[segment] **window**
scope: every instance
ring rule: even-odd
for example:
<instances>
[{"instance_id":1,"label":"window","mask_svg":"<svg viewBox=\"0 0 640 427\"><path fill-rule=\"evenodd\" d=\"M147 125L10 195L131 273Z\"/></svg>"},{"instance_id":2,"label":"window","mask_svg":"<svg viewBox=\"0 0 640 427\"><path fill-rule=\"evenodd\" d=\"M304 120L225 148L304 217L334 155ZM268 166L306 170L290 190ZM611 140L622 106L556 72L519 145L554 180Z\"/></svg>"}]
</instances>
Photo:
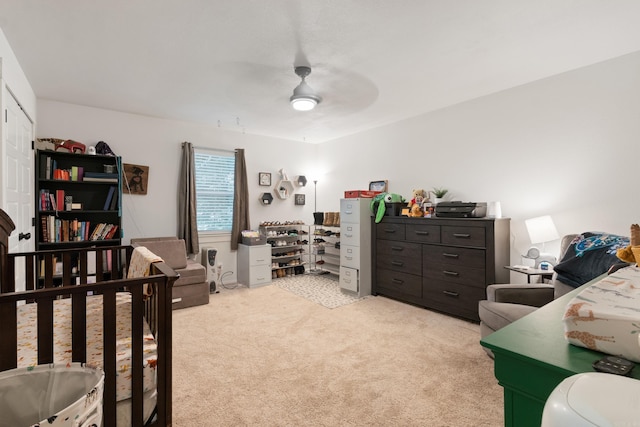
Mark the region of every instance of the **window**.
<instances>
[{"instance_id":1,"label":"window","mask_svg":"<svg viewBox=\"0 0 640 427\"><path fill-rule=\"evenodd\" d=\"M197 209L197 217L198 231L231 232L233 217L234 187L235 158L233 152L211 150L195 149L195 166Z\"/></svg>"}]
</instances>

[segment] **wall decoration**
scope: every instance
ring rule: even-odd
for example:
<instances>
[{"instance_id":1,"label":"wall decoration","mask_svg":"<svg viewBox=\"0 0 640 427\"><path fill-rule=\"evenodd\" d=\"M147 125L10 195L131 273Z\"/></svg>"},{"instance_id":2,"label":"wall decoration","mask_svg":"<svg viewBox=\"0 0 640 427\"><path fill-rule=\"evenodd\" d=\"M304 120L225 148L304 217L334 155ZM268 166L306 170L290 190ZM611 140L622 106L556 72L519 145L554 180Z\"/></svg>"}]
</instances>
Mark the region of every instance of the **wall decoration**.
<instances>
[{"instance_id":1,"label":"wall decoration","mask_svg":"<svg viewBox=\"0 0 640 427\"><path fill-rule=\"evenodd\" d=\"M262 193L260 197L261 203L264 205L271 205L273 201L273 197L271 193L269 192L264 192L266 193Z\"/></svg>"},{"instance_id":2,"label":"wall decoration","mask_svg":"<svg viewBox=\"0 0 640 427\"><path fill-rule=\"evenodd\" d=\"M149 166L145 166L123 163L123 192L134 195L146 195L147 193L149 172Z\"/></svg>"},{"instance_id":3,"label":"wall decoration","mask_svg":"<svg viewBox=\"0 0 640 427\"><path fill-rule=\"evenodd\" d=\"M271 173L264 172L260 172L259 175L259 185L262 186L270 186L271 184Z\"/></svg>"},{"instance_id":4,"label":"wall decoration","mask_svg":"<svg viewBox=\"0 0 640 427\"><path fill-rule=\"evenodd\" d=\"M305 194L295 194L295 205L305 205Z\"/></svg>"},{"instance_id":5,"label":"wall decoration","mask_svg":"<svg viewBox=\"0 0 640 427\"><path fill-rule=\"evenodd\" d=\"M379 180L377 181L371 181L369 184L369 190L372 191L376 191L387 192L388 190L388 180Z\"/></svg>"}]
</instances>

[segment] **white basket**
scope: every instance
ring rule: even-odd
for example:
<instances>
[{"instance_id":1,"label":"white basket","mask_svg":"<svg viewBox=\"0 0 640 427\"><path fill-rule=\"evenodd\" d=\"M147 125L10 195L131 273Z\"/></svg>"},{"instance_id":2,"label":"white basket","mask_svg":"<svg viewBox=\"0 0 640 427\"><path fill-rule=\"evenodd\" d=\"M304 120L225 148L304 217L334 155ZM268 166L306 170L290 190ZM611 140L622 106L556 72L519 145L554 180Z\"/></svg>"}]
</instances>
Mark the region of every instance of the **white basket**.
<instances>
[{"instance_id":1,"label":"white basket","mask_svg":"<svg viewBox=\"0 0 640 427\"><path fill-rule=\"evenodd\" d=\"M0 427L19 426L84 427L93 426L102 427L102 403L104 384L104 373L101 369L88 367L80 362L69 364L51 364L10 370L0 373Z\"/></svg>"}]
</instances>

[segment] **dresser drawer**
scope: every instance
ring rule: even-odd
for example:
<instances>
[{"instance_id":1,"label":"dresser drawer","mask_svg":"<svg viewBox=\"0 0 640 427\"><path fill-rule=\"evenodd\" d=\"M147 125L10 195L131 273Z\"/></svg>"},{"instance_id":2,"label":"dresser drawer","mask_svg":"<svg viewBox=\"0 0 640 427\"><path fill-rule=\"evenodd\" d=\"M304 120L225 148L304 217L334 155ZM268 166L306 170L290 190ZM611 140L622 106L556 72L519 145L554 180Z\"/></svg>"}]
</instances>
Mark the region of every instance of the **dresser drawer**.
<instances>
[{"instance_id":1,"label":"dresser drawer","mask_svg":"<svg viewBox=\"0 0 640 427\"><path fill-rule=\"evenodd\" d=\"M486 251L483 249L477 249L449 246L427 245L423 245L422 251L423 257L423 264L425 268L436 269L440 269L444 265L458 265L476 268L484 268L486 264Z\"/></svg>"},{"instance_id":2,"label":"dresser drawer","mask_svg":"<svg viewBox=\"0 0 640 427\"><path fill-rule=\"evenodd\" d=\"M426 243L439 243L440 239L441 227L438 225L416 224L407 224L405 231L407 241L412 241Z\"/></svg>"},{"instance_id":3,"label":"dresser drawer","mask_svg":"<svg viewBox=\"0 0 640 427\"><path fill-rule=\"evenodd\" d=\"M386 289L387 290L394 294L403 294L418 298L422 298L422 278L419 276L383 269L377 269L377 292L384 294Z\"/></svg>"},{"instance_id":4,"label":"dresser drawer","mask_svg":"<svg viewBox=\"0 0 640 427\"><path fill-rule=\"evenodd\" d=\"M340 271L339 282L340 288L357 293L359 289L359 270L357 269L345 267L340 267Z\"/></svg>"},{"instance_id":5,"label":"dresser drawer","mask_svg":"<svg viewBox=\"0 0 640 427\"><path fill-rule=\"evenodd\" d=\"M270 266L272 259L272 249L271 245L262 245L258 246L250 246L249 253L249 265L266 265Z\"/></svg>"},{"instance_id":6,"label":"dresser drawer","mask_svg":"<svg viewBox=\"0 0 640 427\"><path fill-rule=\"evenodd\" d=\"M340 265L347 267L356 268L356 269L360 268L360 247L356 246L343 245L341 242L340 253Z\"/></svg>"},{"instance_id":7,"label":"dresser drawer","mask_svg":"<svg viewBox=\"0 0 640 427\"><path fill-rule=\"evenodd\" d=\"M340 241L341 245L345 245L360 246L360 224L354 223L341 223L340 236Z\"/></svg>"},{"instance_id":8,"label":"dresser drawer","mask_svg":"<svg viewBox=\"0 0 640 427\"><path fill-rule=\"evenodd\" d=\"M485 268L474 268L461 265L450 265L442 264L440 265L425 265L423 271L423 275L426 279L437 280L477 287L485 288Z\"/></svg>"},{"instance_id":9,"label":"dresser drawer","mask_svg":"<svg viewBox=\"0 0 640 427\"><path fill-rule=\"evenodd\" d=\"M441 235L441 243L446 244L478 247L483 248L485 247L485 230L483 227L461 226L442 226Z\"/></svg>"},{"instance_id":10,"label":"dresser drawer","mask_svg":"<svg viewBox=\"0 0 640 427\"><path fill-rule=\"evenodd\" d=\"M486 297L486 290L484 287L480 288L467 286L455 283L435 280L429 280L425 278L423 285L423 298L425 306L476 321L478 321L478 302Z\"/></svg>"},{"instance_id":11,"label":"dresser drawer","mask_svg":"<svg viewBox=\"0 0 640 427\"><path fill-rule=\"evenodd\" d=\"M340 199L340 223L359 223L360 221L361 202L360 199L355 199L351 200L347 199Z\"/></svg>"},{"instance_id":12,"label":"dresser drawer","mask_svg":"<svg viewBox=\"0 0 640 427\"><path fill-rule=\"evenodd\" d=\"M262 284L266 283L270 283L272 278L272 270L270 265L256 265L250 267L250 280L252 285Z\"/></svg>"},{"instance_id":13,"label":"dresser drawer","mask_svg":"<svg viewBox=\"0 0 640 427\"><path fill-rule=\"evenodd\" d=\"M385 269L419 275L422 273L422 245L415 243L411 243L395 241L378 241L376 248L376 262L378 267Z\"/></svg>"},{"instance_id":14,"label":"dresser drawer","mask_svg":"<svg viewBox=\"0 0 640 427\"><path fill-rule=\"evenodd\" d=\"M383 222L374 225L376 230L376 239L398 240L405 241L405 224L388 223L384 223L384 219Z\"/></svg>"}]
</instances>

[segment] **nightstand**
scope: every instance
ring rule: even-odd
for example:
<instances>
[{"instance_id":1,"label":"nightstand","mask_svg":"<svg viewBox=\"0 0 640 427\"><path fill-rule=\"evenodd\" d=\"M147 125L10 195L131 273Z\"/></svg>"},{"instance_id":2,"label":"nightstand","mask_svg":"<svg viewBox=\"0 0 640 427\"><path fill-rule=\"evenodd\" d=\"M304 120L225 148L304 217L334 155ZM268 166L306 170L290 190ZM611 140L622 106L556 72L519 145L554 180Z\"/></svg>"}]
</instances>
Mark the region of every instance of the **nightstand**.
<instances>
[{"instance_id":1,"label":"nightstand","mask_svg":"<svg viewBox=\"0 0 640 427\"><path fill-rule=\"evenodd\" d=\"M541 276L543 280L548 279L552 279L553 274L553 270L546 270L538 269L530 267L529 268L525 268L518 266L506 266L503 268L519 273L527 275L527 283L531 283L531 276Z\"/></svg>"}]
</instances>

